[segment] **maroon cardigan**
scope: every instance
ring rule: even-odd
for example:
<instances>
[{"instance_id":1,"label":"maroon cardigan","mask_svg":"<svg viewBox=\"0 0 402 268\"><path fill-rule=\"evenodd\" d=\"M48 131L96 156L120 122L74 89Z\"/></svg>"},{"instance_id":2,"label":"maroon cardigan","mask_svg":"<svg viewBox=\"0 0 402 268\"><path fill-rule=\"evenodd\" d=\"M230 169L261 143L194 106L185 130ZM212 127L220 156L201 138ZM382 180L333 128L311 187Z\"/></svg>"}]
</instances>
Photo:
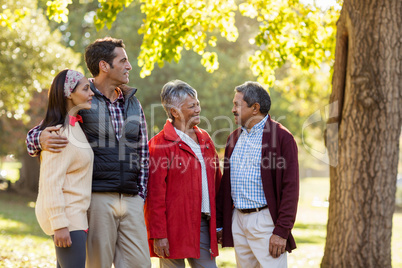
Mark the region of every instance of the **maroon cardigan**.
<instances>
[{"instance_id":1,"label":"maroon cardigan","mask_svg":"<svg viewBox=\"0 0 402 268\"><path fill-rule=\"evenodd\" d=\"M275 226L273 233L287 240L286 250L289 252L297 247L291 232L295 221L299 194L298 152L296 143L291 133L283 126L269 117L264 128L262 143L261 174L263 187L269 210ZM230 158L241 132L241 128L238 128L229 135L225 150L224 167L224 171L217 199L217 227L223 227L223 236L222 247L233 247L232 224L232 219L233 201L231 195L230 172Z\"/></svg>"}]
</instances>

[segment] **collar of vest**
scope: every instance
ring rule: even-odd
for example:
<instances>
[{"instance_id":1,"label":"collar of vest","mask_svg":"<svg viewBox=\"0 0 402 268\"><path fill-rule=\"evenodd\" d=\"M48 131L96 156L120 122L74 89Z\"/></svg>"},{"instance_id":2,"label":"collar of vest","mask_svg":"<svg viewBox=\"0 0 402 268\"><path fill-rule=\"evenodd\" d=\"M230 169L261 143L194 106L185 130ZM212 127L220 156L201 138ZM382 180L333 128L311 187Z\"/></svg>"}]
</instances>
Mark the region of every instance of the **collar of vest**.
<instances>
[{"instance_id":1,"label":"collar of vest","mask_svg":"<svg viewBox=\"0 0 402 268\"><path fill-rule=\"evenodd\" d=\"M118 87L122 92L124 96L125 99L128 99L134 95L137 91L137 89L135 88L130 87L126 85L122 85ZM90 81L90 87L92 91L93 91L95 95L100 96L101 96L100 92L98 91L94 85L92 78Z\"/></svg>"}]
</instances>

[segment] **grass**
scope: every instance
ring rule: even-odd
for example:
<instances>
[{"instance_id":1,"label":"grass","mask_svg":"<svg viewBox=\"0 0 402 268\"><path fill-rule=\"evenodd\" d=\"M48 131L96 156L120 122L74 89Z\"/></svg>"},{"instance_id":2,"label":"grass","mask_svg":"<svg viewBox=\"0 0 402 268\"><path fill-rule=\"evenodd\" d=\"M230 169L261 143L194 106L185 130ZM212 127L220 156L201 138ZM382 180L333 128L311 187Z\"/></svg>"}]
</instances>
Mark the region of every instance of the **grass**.
<instances>
[{"instance_id":1,"label":"grass","mask_svg":"<svg viewBox=\"0 0 402 268\"><path fill-rule=\"evenodd\" d=\"M55 267L55 256L52 242L50 238L42 232L36 220L34 210L34 205L29 198L8 193L0 192L0 267Z\"/></svg>"},{"instance_id":2,"label":"grass","mask_svg":"<svg viewBox=\"0 0 402 268\"><path fill-rule=\"evenodd\" d=\"M55 260L54 247L51 239L42 232L36 221L34 210L34 203L29 198L0 191L0 267L55 267ZM327 199L329 191L329 178L306 178L301 181L301 186L299 208L296 222L293 232L298 248L288 255L288 266L294 268L301 267L319 267L324 251L326 233L327 211ZM402 268L402 224L402 213L395 213L393 221L392 252L392 263L394 268ZM235 259L233 249L220 249L220 255L217 259L218 267L235 267ZM158 267L158 258L152 258L153 267Z\"/></svg>"}]
</instances>

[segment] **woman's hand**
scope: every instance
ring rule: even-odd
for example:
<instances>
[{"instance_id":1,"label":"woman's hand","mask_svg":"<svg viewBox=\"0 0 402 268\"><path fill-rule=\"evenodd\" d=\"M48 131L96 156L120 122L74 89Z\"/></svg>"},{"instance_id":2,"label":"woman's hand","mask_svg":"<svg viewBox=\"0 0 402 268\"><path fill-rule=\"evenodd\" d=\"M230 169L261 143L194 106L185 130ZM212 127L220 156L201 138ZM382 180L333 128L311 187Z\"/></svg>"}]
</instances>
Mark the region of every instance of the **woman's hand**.
<instances>
[{"instance_id":1,"label":"woman's hand","mask_svg":"<svg viewBox=\"0 0 402 268\"><path fill-rule=\"evenodd\" d=\"M162 238L164 239L154 239L154 251L156 255L162 258L164 258L166 253L166 257L169 257L170 253L169 252L169 243L167 238Z\"/></svg>"},{"instance_id":2,"label":"woman's hand","mask_svg":"<svg viewBox=\"0 0 402 268\"><path fill-rule=\"evenodd\" d=\"M69 247L72 245L71 236L70 238L70 233L67 227L56 230L55 231L54 236L54 240L55 246L64 248Z\"/></svg>"}]
</instances>

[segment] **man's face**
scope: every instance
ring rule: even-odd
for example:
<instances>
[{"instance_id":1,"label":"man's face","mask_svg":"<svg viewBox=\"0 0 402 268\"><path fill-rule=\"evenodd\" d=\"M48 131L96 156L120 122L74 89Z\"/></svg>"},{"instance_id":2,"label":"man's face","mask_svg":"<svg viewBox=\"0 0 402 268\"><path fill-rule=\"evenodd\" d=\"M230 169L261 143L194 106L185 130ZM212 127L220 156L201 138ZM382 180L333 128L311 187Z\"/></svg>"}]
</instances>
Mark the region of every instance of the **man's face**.
<instances>
[{"instance_id":1,"label":"man's face","mask_svg":"<svg viewBox=\"0 0 402 268\"><path fill-rule=\"evenodd\" d=\"M109 75L110 79L115 81L116 85L127 84L129 81L129 72L132 68L132 67L128 60L128 57L124 48L118 47L114 48L114 52L116 56L113 60L113 67L110 66Z\"/></svg>"},{"instance_id":2,"label":"man's face","mask_svg":"<svg viewBox=\"0 0 402 268\"><path fill-rule=\"evenodd\" d=\"M248 107L247 103L244 101L243 97L243 93L237 92L236 91L233 101L233 105L232 112L234 115L235 119L235 123L244 127L245 127L249 124L253 117L253 109L252 107Z\"/></svg>"}]
</instances>

